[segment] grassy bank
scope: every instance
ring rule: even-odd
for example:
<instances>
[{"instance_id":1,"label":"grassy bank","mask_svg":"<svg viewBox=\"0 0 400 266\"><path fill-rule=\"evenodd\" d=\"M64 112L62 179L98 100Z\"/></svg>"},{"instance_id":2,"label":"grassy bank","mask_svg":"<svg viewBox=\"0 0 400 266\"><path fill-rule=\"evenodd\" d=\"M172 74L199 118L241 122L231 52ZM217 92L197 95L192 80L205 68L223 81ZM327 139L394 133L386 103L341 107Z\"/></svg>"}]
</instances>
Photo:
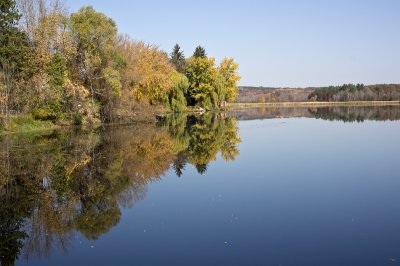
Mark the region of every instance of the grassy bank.
<instances>
[{"instance_id":1,"label":"grassy bank","mask_svg":"<svg viewBox=\"0 0 400 266\"><path fill-rule=\"evenodd\" d=\"M346 102L286 102L264 103L228 103L226 107L233 108L243 108L266 107L316 107L339 106L400 106L400 101L350 101Z\"/></svg>"},{"instance_id":2,"label":"grassy bank","mask_svg":"<svg viewBox=\"0 0 400 266\"><path fill-rule=\"evenodd\" d=\"M0 137L2 135L14 133L19 134L23 134L34 133L43 131L52 130L60 127L49 121L45 121L35 120L32 116L28 115L18 115L14 116L10 116L7 120L5 117L1 117L0 133Z\"/></svg>"}]
</instances>

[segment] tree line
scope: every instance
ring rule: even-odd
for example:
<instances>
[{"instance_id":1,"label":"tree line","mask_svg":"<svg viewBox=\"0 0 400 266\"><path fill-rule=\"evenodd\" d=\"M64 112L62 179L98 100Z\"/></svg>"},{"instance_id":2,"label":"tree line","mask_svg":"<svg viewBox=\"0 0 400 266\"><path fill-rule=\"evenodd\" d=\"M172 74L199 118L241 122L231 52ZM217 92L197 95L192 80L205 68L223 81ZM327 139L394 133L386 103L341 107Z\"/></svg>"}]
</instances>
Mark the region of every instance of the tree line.
<instances>
[{"instance_id":1,"label":"tree line","mask_svg":"<svg viewBox=\"0 0 400 266\"><path fill-rule=\"evenodd\" d=\"M237 84L240 78L237 72L238 64L231 58L224 58L217 66L214 57L208 57L204 48L198 45L191 57L186 58L178 44L169 55L156 45L134 40L128 36L119 34L116 23L104 14L96 11L92 6L82 7L78 12L70 14L61 0L3 0L0 4L0 113L3 118L11 114L29 114L39 120L48 120L62 124L92 124L100 122L113 122L130 118L162 108L171 112L184 111L189 107L201 107L208 110L219 108L224 101L233 101L236 96Z\"/></svg>"},{"instance_id":2,"label":"tree line","mask_svg":"<svg viewBox=\"0 0 400 266\"><path fill-rule=\"evenodd\" d=\"M345 84L340 86L335 86L312 88L277 88L255 87L240 87L238 93L237 102L242 103L263 103L286 102L328 101L340 102L351 101L396 101L400 100L400 84L378 84L374 85L354 84Z\"/></svg>"},{"instance_id":3,"label":"tree line","mask_svg":"<svg viewBox=\"0 0 400 266\"><path fill-rule=\"evenodd\" d=\"M308 99L314 101L345 101L387 101L400 100L400 85L392 84L386 84L370 85L366 86L363 84L345 84L341 86L332 86L319 88L315 89L315 91L309 95Z\"/></svg>"}]
</instances>

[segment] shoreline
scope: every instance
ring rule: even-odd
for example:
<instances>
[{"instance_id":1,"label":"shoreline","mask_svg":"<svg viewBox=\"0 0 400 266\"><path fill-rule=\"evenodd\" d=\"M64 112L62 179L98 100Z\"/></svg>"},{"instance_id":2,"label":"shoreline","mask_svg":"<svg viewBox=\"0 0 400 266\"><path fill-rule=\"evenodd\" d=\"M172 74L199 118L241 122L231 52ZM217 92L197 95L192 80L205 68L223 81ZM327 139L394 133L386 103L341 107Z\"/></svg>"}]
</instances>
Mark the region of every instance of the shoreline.
<instances>
[{"instance_id":1,"label":"shoreline","mask_svg":"<svg viewBox=\"0 0 400 266\"><path fill-rule=\"evenodd\" d=\"M272 102L266 103L227 103L226 108L245 108L266 107L318 107L341 106L361 106L359 107L366 106L400 106L400 101L350 101L346 102L282 102L270 103Z\"/></svg>"},{"instance_id":2,"label":"shoreline","mask_svg":"<svg viewBox=\"0 0 400 266\"><path fill-rule=\"evenodd\" d=\"M305 108L316 107L324 107L347 106L359 107L376 106L400 106L400 101L351 101L347 102L287 102L265 103L227 103L225 109L215 110L206 110L198 111L191 108L181 113L185 113L186 115L195 114L201 114L205 112L228 112L233 110L251 108L280 108L301 107ZM21 116L22 120L15 124L13 128L7 129L0 129L0 137L3 137L7 135L41 134L45 132L50 132L50 131L68 127L73 125L64 126L66 125L53 124L47 121L41 121L33 119L31 116ZM154 119L140 119L108 123L102 123L92 128L122 125L131 125L137 123L156 123L156 117L161 116L161 117L167 115L168 113L163 112L155 114ZM11 116L14 118L18 118L19 116Z\"/></svg>"}]
</instances>

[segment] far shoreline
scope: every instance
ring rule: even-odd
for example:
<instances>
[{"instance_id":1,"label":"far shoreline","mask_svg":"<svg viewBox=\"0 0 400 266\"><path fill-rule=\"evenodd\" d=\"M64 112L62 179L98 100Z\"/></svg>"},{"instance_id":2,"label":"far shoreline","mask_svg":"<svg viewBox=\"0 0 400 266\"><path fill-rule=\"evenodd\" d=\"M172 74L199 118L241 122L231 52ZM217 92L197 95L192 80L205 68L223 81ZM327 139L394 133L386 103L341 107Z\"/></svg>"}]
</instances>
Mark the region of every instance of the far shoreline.
<instances>
[{"instance_id":1,"label":"far shoreline","mask_svg":"<svg viewBox=\"0 0 400 266\"><path fill-rule=\"evenodd\" d=\"M255 103L227 103L226 108L245 108L266 107L318 107L341 106L356 106L360 107L365 106L400 106L400 101L348 101L344 102L277 102Z\"/></svg>"}]
</instances>

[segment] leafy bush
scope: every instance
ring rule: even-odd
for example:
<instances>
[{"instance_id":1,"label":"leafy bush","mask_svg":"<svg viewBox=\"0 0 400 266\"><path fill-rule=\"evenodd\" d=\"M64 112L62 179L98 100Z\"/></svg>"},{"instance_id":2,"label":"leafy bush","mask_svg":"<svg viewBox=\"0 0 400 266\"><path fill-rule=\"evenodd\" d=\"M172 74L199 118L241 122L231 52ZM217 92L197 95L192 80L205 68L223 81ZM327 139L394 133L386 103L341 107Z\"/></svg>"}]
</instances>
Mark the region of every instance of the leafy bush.
<instances>
[{"instance_id":1,"label":"leafy bush","mask_svg":"<svg viewBox=\"0 0 400 266\"><path fill-rule=\"evenodd\" d=\"M57 119L57 114L52 110L49 108L43 107L41 108L37 108L32 111L32 114L33 118L39 120L43 121L52 120L50 121Z\"/></svg>"}]
</instances>

